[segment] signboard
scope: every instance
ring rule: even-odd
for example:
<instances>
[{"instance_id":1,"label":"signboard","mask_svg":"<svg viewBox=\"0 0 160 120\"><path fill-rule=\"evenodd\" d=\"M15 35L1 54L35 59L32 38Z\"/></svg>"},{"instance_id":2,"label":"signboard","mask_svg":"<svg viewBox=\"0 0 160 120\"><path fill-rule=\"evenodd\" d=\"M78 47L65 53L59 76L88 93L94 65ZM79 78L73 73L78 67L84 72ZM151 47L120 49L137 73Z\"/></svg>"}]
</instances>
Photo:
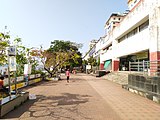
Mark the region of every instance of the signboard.
<instances>
[{"instance_id":1,"label":"signboard","mask_svg":"<svg viewBox=\"0 0 160 120\"><path fill-rule=\"evenodd\" d=\"M36 74L36 78L40 77L42 75L40 74Z\"/></svg>"},{"instance_id":2,"label":"signboard","mask_svg":"<svg viewBox=\"0 0 160 120\"><path fill-rule=\"evenodd\" d=\"M0 66L0 74L3 75L8 75L8 65L4 65L6 66Z\"/></svg>"},{"instance_id":3,"label":"signboard","mask_svg":"<svg viewBox=\"0 0 160 120\"><path fill-rule=\"evenodd\" d=\"M24 76L21 76L17 77L17 82L22 81L24 80Z\"/></svg>"},{"instance_id":4,"label":"signboard","mask_svg":"<svg viewBox=\"0 0 160 120\"><path fill-rule=\"evenodd\" d=\"M10 46L8 50L8 55L11 56L16 56L16 47L14 46Z\"/></svg>"},{"instance_id":5,"label":"signboard","mask_svg":"<svg viewBox=\"0 0 160 120\"><path fill-rule=\"evenodd\" d=\"M9 56L9 70L12 71L16 71L16 57L14 56Z\"/></svg>"},{"instance_id":6,"label":"signboard","mask_svg":"<svg viewBox=\"0 0 160 120\"><path fill-rule=\"evenodd\" d=\"M24 67L24 75L31 74L31 70L32 66L31 64L25 64Z\"/></svg>"},{"instance_id":7,"label":"signboard","mask_svg":"<svg viewBox=\"0 0 160 120\"><path fill-rule=\"evenodd\" d=\"M18 83L17 85L17 89L24 87L25 87L25 82L21 82L23 83ZM12 85L11 88L11 90L15 90L15 85Z\"/></svg>"},{"instance_id":8,"label":"signboard","mask_svg":"<svg viewBox=\"0 0 160 120\"><path fill-rule=\"evenodd\" d=\"M31 79L35 78L35 75L30 75L29 78Z\"/></svg>"},{"instance_id":9,"label":"signboard","mask_svg":"<svg viewBox=\"0 0 160 120\"><path fill-rule=\"evenodd\" d=\"M137 53L136 55L137 59L144 59L148 58L148 52L144 52L142 53Z\"/></svg>"}]
</instances>

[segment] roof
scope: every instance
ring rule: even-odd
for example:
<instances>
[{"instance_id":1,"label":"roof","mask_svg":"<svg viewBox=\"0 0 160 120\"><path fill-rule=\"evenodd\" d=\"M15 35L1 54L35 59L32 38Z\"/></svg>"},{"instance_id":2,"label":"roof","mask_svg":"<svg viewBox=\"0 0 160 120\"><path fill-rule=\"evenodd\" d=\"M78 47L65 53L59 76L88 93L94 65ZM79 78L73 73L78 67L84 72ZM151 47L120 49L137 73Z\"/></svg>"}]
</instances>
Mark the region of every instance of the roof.
<instances>
[{"instance_id":1,"label":"roof","mask_svg":"<svg viewBox=\"0 0 160 120\"><path fill-rule=\"evenodd\" d=\"M112 13L106 23L106 25L113 16L118 17L124 17L126 15L124 14L116 13Z\"/></svg>"}]
</instances>

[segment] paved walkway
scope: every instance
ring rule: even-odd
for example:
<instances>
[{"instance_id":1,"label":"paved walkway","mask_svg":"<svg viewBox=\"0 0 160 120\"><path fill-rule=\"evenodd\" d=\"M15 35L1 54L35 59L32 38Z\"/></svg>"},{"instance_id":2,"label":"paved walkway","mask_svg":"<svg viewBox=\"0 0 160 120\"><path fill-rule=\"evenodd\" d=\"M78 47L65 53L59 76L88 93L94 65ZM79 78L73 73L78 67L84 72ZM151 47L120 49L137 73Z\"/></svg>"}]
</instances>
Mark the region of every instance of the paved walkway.
<instances>
[{"instance_id":1,"label":"paved walkway","mask_svg":"<svg viewBox=\"0 0 160 120\"><path fill-rule=\"evenodd\" d=\"M31 94L35 94L38 98L35 100L30 100L25 103L21 106L16 109L5 116L3 118L12 119L19 119L28 120L32 119L45 120L43 119L50 120L160 120L160 115L159 113L160 109L160 105L152 101L137 95L129 92L124 89L119 85L110 81L105 80L101 78L95 78L94 76L90 76L85 74L77 74L71 76L70 84L64 80L56 82L52 81L48 82L42 82L36 85L30 87L26 89Z\"/></svg>"}]
</instances>

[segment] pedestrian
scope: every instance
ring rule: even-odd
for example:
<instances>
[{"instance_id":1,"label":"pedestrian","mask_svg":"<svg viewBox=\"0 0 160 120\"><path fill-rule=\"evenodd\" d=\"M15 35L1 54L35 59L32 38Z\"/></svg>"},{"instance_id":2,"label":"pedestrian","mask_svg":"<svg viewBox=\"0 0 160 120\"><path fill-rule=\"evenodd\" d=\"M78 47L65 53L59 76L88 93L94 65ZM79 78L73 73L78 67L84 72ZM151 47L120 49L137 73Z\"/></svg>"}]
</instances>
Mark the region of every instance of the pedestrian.
<instances>
[{"instance_id":1,"label":"pedestrian","mask_svg":"<svg viewBox=\"0 0 160 120\"><path fill-rule=\"evenodd\" d=\"M74 74L76 74L76 70L74 68L72 72Z\"/></svg>"},{"instance_id":2,"label":"pedestrian","mask_svg":"<svg viewBox=\"0 0 160 120\"><path fill-rule=\"evenodd\" d=\"M0 89L3 89L3 81L4 77L1 76L0 79Z\"/></svg>"},{"instance_id":3,"label":"pedestrian","mask_svg":"<svg viewBox=\"0 0 160 120\"><path fill-rule=\"evenodd\" d=\"M0 76L0 90L1 90L8 94L9 92L7 88L5 86L4 88L4 83L3 79L4 81L4 76Z\"/></svg>"},{"instance_id":4,"label":"pedestrian","mask_svg":"<svg viewBox=\"0 0 160 120\"><path fill-rule=\"evenodd\" d=\"M67 79L68 84L69 83L69 79L70 75L69 69L67 69L66 73Z\"/></svg>"}]
</instances>

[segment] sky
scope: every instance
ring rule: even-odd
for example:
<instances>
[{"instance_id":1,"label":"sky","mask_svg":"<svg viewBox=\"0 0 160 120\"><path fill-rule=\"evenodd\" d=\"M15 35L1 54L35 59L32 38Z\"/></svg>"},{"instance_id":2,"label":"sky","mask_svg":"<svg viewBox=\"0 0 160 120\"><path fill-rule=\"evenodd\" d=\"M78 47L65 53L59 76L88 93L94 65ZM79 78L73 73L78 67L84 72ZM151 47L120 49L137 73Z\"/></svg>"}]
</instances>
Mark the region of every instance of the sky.
<instances>
[{"instance_id":1,"label":"sky","mask_svg":"<svg viewBox=\"0 0 160 120\"><path fill-rule=\"evenodd\" d=\"M58 40L62 40L74 42L83 44L83 48L79 50L84 54L89 50L89 42L94 39L98 39L105 35L104 27L105 23L108 19L112 13L118 12L122 13L129 8L127 8L127 0L0 0L1 7L0 8L0 32L4 32L10 31L11 41L18 36L18 37L22 38L22 42L24 46L29 47L39 47L41 44L45 50L50 47L51 41ZM4 30L5 26L7 26L7 30Z\"/></svg>"}]
</instances>

